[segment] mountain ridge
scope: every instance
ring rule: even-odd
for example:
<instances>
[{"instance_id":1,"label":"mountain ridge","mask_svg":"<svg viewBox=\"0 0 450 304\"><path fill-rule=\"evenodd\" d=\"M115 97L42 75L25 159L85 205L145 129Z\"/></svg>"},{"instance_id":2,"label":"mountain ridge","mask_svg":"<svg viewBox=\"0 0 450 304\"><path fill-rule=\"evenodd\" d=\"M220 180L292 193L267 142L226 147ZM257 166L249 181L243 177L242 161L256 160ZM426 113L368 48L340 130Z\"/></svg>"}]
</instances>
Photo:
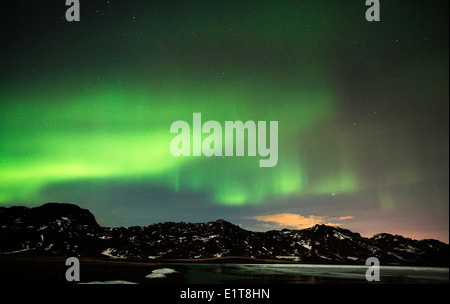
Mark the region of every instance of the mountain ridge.
<instances>
[{"instance_id":1,"label":"mountain ridge","mask_svg":"<svg viewBox=\"0 0 450 304\"><path fill-rule=\"evenodd\" d=\"M278 259L301 263L363 264L367 258L373 256L379 258L381 264L390 265L449 266L449 245L433 239L415 240L398 235L380 233L368 238L347 229L320 224L300 230L285 229L262 232L253 232L222 219L203 223L169 222L155 223L145 226L117 227L101 227L97 222L94 215L88 210L72 204L48 203L41 206L31 208L18 206L0 208L0 254L66 255L75 256L104 256L117 259L125 259L129 258L146 260L175 259L198 259L237 256L259 259Z\"/></svg>"}]
</instances>

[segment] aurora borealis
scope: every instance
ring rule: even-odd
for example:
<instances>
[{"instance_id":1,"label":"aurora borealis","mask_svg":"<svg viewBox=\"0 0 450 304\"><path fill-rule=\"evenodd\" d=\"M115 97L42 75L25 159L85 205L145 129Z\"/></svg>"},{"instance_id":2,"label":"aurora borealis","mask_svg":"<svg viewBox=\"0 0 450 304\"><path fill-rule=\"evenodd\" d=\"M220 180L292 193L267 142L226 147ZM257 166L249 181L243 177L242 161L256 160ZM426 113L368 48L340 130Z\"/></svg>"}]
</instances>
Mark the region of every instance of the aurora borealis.
<instances>
[{"instance_id":1,"label":"aurora borealis","mask_svg":"<svg viewBox=\"0 0 450 304\"><path fill-rule=\"evenodd\" d=\"M368 23L365 18L365 1L125 1L81 1L81 21L68 23L65 19L65 1L5 1L1 4L0 115L0 205L38 205L51 201L75 203L92 211L101 224L112 226L146 225L162 221L204 221L222 218L252 230L304 227L316 223L336 224L368 236L381 232L397 233L414 238L434 238L448 242L449 183L448 140L448 1L410 1L382 2L381 21ZM192 121L192 113L202 113L202 121L278 121L278 164L270 168L258 167L259 157L174 157L170 152L170 125L177 120Z\"/></svg>"}]
</instances>

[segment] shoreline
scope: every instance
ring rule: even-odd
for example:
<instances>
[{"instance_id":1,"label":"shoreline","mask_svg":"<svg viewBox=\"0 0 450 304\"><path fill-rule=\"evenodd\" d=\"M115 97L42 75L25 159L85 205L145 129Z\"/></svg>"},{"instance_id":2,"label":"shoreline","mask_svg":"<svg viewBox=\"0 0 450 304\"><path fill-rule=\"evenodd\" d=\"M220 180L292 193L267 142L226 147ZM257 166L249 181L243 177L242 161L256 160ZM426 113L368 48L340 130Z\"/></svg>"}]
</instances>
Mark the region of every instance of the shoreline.
<instances>
[{"instance_id":1,"label":"shoreline","mask_svg":"<svg viewBox=\"0 0 450 304\"><path fill-rule=\"evenodd\" d=\"M190 263L194 264L198 263L219 264L225 264L229 263L238 264L281 264L304 265L331 265L366 266L365 263L350 261L345 263L341 263L334 261L326 262L322 260L320 261L309 261L305 262L297 261L293 261L286 259L280 259L258 258L239 256L232 256L205 258L197 258L191 259L187 258L165 259L149 259L127 258L114 258L106 256L78 256L77 258L81 261L96 263L122 263L144 265L156 265L165 264L186 263ZM63 262L70 256L54 255L40 255L17 253L19 254L0 254L0 262L3 260L20 261L20 260L29 262L34 261ZM382 264L379 266L412 267L435 268L449 268L449 265L440 265L434 266L415 264L391 264Z\"/></svg>"}]
</instances>

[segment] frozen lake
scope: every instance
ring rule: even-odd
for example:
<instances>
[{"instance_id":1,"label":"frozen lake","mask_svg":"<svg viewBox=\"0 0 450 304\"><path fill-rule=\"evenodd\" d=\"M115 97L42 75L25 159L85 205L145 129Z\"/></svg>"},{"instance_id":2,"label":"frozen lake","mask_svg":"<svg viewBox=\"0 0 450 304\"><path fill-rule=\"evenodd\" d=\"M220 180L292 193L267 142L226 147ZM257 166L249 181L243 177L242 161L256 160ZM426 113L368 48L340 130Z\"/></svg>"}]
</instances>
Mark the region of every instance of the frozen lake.
<instances>
[{"instance_id":1,"label":"frozen lake","mask_svg":"<svg viewBox=\"0 0 450 304\"><path fill-rule=\"evenodd\" d=\"M262 284L267 283L271 284L278 283L318 284L325 283L368 283L365 277L368 266L350 265L325 265L303 264L215 264L179 263L184 269L186 283L200 284L217 283L251 283ZM449 284L449 268L427 267L389 266L380 266L380 283L408 284L412 283L421 284L434 284L438 283L445 284Z\"/></svg>"}]
</instances>

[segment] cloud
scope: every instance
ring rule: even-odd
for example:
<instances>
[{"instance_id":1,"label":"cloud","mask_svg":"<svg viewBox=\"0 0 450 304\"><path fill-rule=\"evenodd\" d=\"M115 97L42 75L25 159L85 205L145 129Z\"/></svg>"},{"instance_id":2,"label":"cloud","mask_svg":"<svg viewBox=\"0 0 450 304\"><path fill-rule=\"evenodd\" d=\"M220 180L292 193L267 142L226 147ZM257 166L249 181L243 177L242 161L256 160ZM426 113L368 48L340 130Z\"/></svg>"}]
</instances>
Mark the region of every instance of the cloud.
<instances>
[{"instance_id":1,"label":"cloud","mask_svg":"<svg viewBox=\"0 0 450 304\"><path fill-rule=\"evenodd\" d=\"M340 221L348 220L355 218L352 216L345 216L337 218L330 218L323 216L316 216L314 215L304 216L300 214L288 213L281 213L269 215L257 216L250 218L256 220L260 222L272 223L272 228L274 223L278 227L288 228L303 229L311 227L317 224L323 224L333 226L337 226L341 225ZM268 224L264 224L265 226Z\"/></svg>"},{"instance_id":2,"label":"cloud","mask_svg":"<svg viewBox=\"0 0 450 304\"><path fill-rule=\"evenodd\" d=\"M341 221L345 220L354 219L354 217L352 216L342 216L344 217L340 217L337 219Z\"/></svg>"}]
</instances>

